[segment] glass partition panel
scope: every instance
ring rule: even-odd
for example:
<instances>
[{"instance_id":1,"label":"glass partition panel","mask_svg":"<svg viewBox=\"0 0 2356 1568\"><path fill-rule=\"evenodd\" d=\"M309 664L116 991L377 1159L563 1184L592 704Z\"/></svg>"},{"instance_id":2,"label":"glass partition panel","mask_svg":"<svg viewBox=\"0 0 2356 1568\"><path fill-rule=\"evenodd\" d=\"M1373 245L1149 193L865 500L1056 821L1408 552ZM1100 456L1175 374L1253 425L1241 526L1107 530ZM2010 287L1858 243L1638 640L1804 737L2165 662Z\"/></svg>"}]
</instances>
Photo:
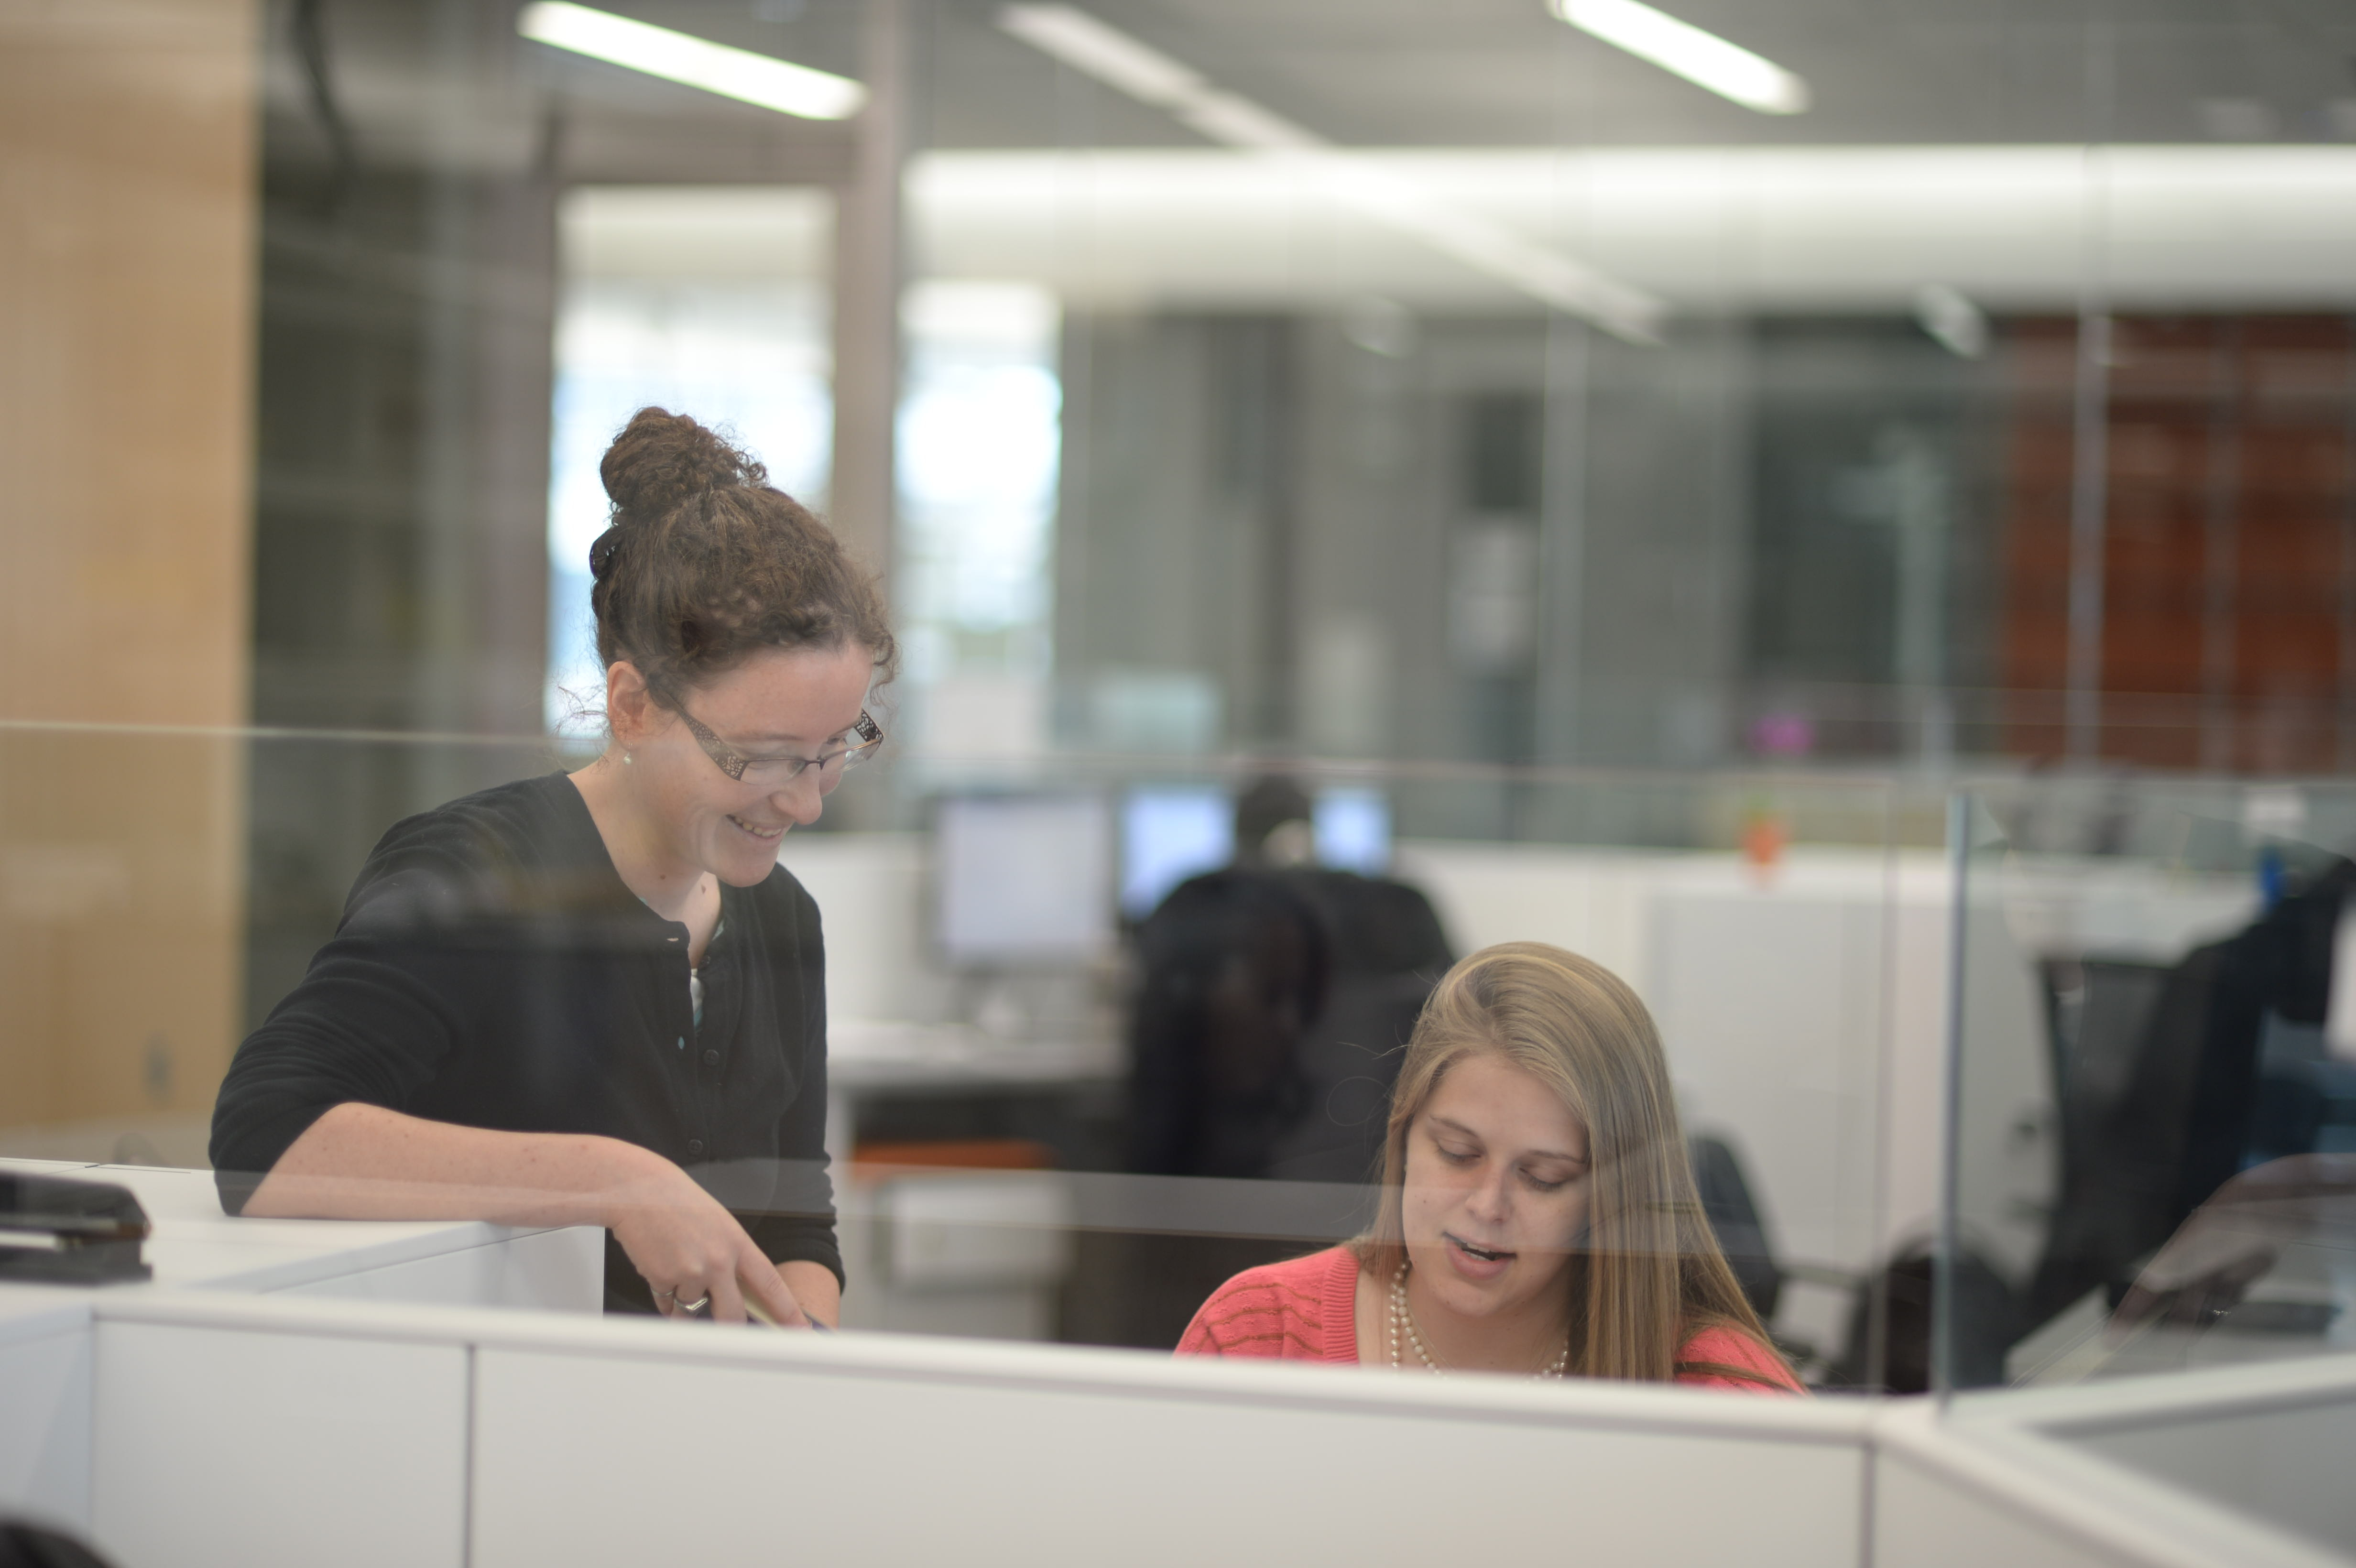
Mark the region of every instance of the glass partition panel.
<instances>
[{"instance_id":1,"label":"glass partition panel","mask_svg":"<svg viewBox=\"0 0 2356 1568\"><path fill-rule=\"evenodd\" d=\"M1959 869L1950 1266L1939 1280L1947 1387L2041 1386L2322 1353L2351 1344L2348 1296L2356 1284L2356 1216L2345 1150L2356 1147L2356 1080L2335 983L2356 827L2356 791L2335 782L2115 779L2022 781L1971 789L1956 798Z\"/></svg>"},{"instance_id":2,"label":"glass partition panel","mask_svg":"<svg viewBox=\"0 0 2356 1568\"><path fill-rule=\"evenodd\" d=\"M542 1290L488 1289L487 1305L642 1310L712 1291L662 1251L674 1210L739 1226L767 1258L844 1272L841 1328L1172 1349L1220 1286L1242 1272L1395 1231L1365 1345L1339 1328L1337 1345L1446 1365L1466 1351L1398 1264L1460 1267L1463 1290L1537 1267L1550 1293L1578 1276L1683 1264L1700 1313L1760 1323L1801 1377L1827 1388L1889 1385L1868 1282L1934 1224L1941 899L1938 795L1882 778L1793 773L1655 774L1066 756L1012 775L1001 761L903 757L861 772L775 852L792 880L723 894L715 929L636 897L599 827L598 763L545 740L14 726L0 730L7 802L8 1107L0 1158L55 1161L130 1187L158 1225L147 1254L157 1282L337 1293L333 1280L252 1269L237 1245L349 1247L363 1232L315 1221L591 1228ZM1436 1044L1520 1050L1424 1064L1408 1047L1436 986L1457 961L1514 943L1546 945L1493 975L1494 1017L1437 1009ZM455 1127L605 1136L614 1163L526 1179L482 1147L432 1141ZM1421 1115L1401 1136L1403 1187L1383 1181L1395 1088L1406 1072ZM365 1118L389 1111L440 1125L405 1156L386 1152ZM647 752L632 773L691 763L721 777L699 751Z\"/></svg>"}]
</instances>

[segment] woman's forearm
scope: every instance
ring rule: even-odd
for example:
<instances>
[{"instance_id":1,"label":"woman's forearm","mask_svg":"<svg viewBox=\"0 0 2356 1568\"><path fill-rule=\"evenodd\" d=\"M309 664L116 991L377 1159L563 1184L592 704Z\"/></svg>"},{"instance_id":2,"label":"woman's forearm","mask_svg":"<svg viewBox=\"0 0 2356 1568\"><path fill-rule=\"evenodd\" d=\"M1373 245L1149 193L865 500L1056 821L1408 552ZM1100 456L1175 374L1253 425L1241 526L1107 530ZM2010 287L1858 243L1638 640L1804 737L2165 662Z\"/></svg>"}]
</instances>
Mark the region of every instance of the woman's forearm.
<instances>
[{"instance_id":1,"label":"woman's forearm","mask_svg":"<svg viewBox=\"0 0 2356 1568\"><path fill-rule=\"evenodd\" d=\"M516 1133L468 1127L422 1119L372 1105L347 1102L323 1114L283 1155L255 1189L242 1211L249 1216L354 1219L474 1220L524 1225L609 1224L617 1203L632 1189L669 1173L659 1156L618 1139L587 1135Z\"/></svg>"},{"instance_id":2,"label":"woman's forearm","mask_svg":"<svg viewBox=\"0 0 2356 1568\"><path fill-rule=\"evenodd\" d=\"M734 1216L669 1160L626 1141L587 1135L506 1133L431 1121L348 1102L329 1109L290 1146L253 1191L243 1211L256 1217L402 1220L473 1220L522 1225L600 1225L610 1229L660 1301L702 1296L723 1320L741 1321L740 1292L760 1297L778 1322L793 1321L795 1306L830 1327L839 1316L839 1290L832 1272L811 1262L770 1265Z\"/></svg>"}]
</instances>

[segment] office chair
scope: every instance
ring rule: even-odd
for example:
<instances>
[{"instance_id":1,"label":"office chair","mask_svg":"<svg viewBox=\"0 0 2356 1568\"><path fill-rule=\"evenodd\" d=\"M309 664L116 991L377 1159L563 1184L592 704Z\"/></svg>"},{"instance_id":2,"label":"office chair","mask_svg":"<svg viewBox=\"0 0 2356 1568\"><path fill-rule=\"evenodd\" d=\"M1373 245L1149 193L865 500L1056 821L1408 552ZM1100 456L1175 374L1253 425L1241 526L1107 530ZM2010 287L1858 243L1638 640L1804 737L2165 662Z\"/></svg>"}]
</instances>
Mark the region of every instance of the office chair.
<instances>
[{"instance_id":1,"label":"office chair","mask_svg":"<svg viewBox=\"0 0 2356 1568\"><path fill-rule=\"evenodd\" d=\"M1719 1246L1752 1308L1763 1323L1772 1321L1780 1301L1784 1275L1775 1261L1771 1243L1740 1159L1729 1144L1715 1136L1698 1136L1688 1139L1689 1156L1701 1202Z\"/></svg>"},{"instance_id":2,"label":"office chair","mask_svg":"<svg viewBox=\"0 0 2356 1568\"><path fill-rule=\"evenodd\" d=\"M1192 879L1176 888L1140 928L1138 942L1142 977L1133 1004L1130 1034L1133 1071L1128 1169L1140 1174L1264 1178L1274 1142L1306 1114L1312 1095L1297 1060L1301 1040L1326 1006L1333 967L1331 942L1320 912L1279 873L1228 869Z\"/></svg>"},{"instance_id":3,"label":"office chair","mask_svg":"<svg viewBox=\"0 0 2356 1568\"><path fill-rule=\"evenodd\" d=\"M2062 1087L2063 1183L2043 1255L2025 1296L2019 1330L2028 1333L2098 1286L2116 1304L2143 1258L2162 1245L2195 1208L2254 1157L2286 1141L2312 1140L2323 1116L2294 1083L2267 1089L2262 1051L2271 1015L2297 1026L2321 1023L2329 994L2333 939L2343 902L2356 888L2356 865L2336 857L2302 880L2240 933L2198 947L2167 968L2113 960L2079 963L2080 985L2072 996L2068 965L2047 966L2054 1006L2057 1078Z\"/></svg>"},{"instance_id":4,"label":"office chair","mask_svg":"<svg viewBox=\"0 0 2356 1568\"><path fill-rule=\"evenodd\" d=\"M2168 1157L2152 1148L2151 1116L2178 1120L2186 1111L2179 1093L2162 1094L2155 1081L2181 1083L2181 1068L2168 1068L2154 1056L2155 1024L2176 971L2171 966L2126 959L2047 961L2039 966L2048 999L2049 1043L2061 1123L2059 1193L2040 1259L2022 1300L2022 1330L2031 1330L2115 1275L2135 1254L2150 1223L2153 1160ZM2127 1116L2121 1112L2131 1100L2137 1108Z\"/></svg>"},{"instance_id":5,"label":"office chair","mask_svg":"<svg viewBox=\"0 0 2356 1568\"><path fill-rule=\"evenodd\" d=\"M0 1568L108 1568L105 1561L70 1537L25 1521L0 1519Z\"/></svg>"},{"instance_id":6,"label":"office chair","mask_svg":"<svg viewBox=\"0 0 2356 1568\"><path fill-rule=\"evenodd\" d=\"M1300 1040L1294 1061L1310 1095L1304 1115L1272 1146L1267 1174L1279 1179L1341 1183L1370 1182L1380 1162L1391 1093L1406 1045L1437 981L1454 961L1435 911L1422 892L1402 882L1338 870L1301 868L1278 873L1321 914L1333 958L1325 1007Z\"/></svg>"},{"instance_id":7,"label":"office chair","mask_svg":"<svg viewBox=\"0 0 2356 1568\"><path fill-rule=\"evenodd\" d=\"M1935 1264L1928 1243L1918 1243L1904 1249L1853 1297L1842 1352L1830 1367L1826 1387L1912 1395L1930 1392L1933 1381L1937 1315ZM2003 1382L2005 1353L2019 1338L2019 1304L2010 1286L1982 1259L1966 1248L1957 1259L1953 1285L1949 1354L1953 1386L1963 1388L1991 1386Z\"/></svg>"}]
</instances>

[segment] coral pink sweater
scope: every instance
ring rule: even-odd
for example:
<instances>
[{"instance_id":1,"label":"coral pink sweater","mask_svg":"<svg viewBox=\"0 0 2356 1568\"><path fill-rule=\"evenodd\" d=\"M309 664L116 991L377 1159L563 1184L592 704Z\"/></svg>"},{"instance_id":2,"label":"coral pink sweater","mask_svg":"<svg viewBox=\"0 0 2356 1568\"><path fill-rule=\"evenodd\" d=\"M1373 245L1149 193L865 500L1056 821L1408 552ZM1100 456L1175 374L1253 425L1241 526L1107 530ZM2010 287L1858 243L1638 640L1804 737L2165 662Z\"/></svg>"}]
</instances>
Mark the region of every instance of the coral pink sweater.
<instances>
[{"instance_id":1,"label":"coral pink sweater","mask_svg":"<svg viewBox=\"0 0 2356 1568\"><path fill-rule=\"evenodd\" d=\"M1347 1249L1336 1247L1292 1261L1248 1270L1224 1284L1198 1310L1177 1347L1177 1354L1285 1359L1353 1364L1359 1362L1355 1309L1358 1262ZM1778 1390L1738 1379L1697 1371L1679 1375L1679 1383L1760 1392L1803 1392L1780 1360L1744 1333L1715 1327L1689 1339L1679 1351L1678 1360L1739 1366L1772 1380Z\"/></svg>"}]
</instances>

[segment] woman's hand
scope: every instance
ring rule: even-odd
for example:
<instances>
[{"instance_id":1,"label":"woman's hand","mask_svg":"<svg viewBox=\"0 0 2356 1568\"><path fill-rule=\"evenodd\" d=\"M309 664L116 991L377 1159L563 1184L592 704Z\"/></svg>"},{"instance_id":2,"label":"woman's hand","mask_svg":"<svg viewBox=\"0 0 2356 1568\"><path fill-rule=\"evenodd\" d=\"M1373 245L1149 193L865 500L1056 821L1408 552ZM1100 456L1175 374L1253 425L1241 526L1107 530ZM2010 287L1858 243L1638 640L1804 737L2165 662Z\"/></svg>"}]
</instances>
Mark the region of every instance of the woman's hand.
<instances>
[{"instance_id":1,"label":"woman's hand","mask_svg":"<svg viewBox=\"0 0 2356 1568\"><path fill-rule=\"evenodd\" d=\"M479 1220L524 1226L601 1225L614 1232L669 1316L708 1297L699 1314L741 1323L748 1297L783 1326L806 1327L809 1320L795 1295L731 1213L674 1163L635 1144L594 1135L513 1133L434 1122L352 1102L329 1109L289 1147L246 1202L244 1212L259 1217ZM833 1310L832 1275L815 1264L809 1279L823 1313Z\"/></svg>"},{"instance_id":2,"label":"woman's hand","mask_svg":"<svg viewBox=\"0 0 2356 1568\"><path fill-rule=\"evenodd\" d=\"M645 1150L633 1149L632 1170L608 1196L607 1226L649 1285L664 1316L707 1316L721 1322L745 1322L748 1297L781 1327L807 1328L809 1321L780 1275L730 1211L676 1165Z\"/></svg>"}]
</instances>

